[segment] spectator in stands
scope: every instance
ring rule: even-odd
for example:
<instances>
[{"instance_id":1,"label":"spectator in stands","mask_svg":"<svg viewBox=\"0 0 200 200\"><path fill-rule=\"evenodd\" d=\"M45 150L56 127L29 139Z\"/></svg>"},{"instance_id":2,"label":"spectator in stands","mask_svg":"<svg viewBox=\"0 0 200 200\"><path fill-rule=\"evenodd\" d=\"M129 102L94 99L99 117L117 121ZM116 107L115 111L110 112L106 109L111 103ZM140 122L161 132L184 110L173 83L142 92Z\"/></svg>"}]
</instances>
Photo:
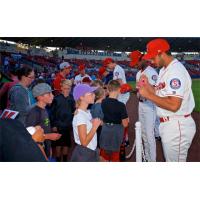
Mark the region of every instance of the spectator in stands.
<instances>
[{"instance_id":1,"label":"spectator in stands","mask_svg":"<svg viewBox=\"0 0 200 200\"><path fill-rule=\"evenodd\" d=\"M57 161L61 161L61 160L65 162L67 161L68 152L68 148L71 147L71 139L72 125L72 121L75 109L75 102L72 95L70 95L71 88L73 83L69 80L62 80L61 83L61 87L62 93L54 98L53 102L51 106L51 115L50 119L51 119L52 130L61 134L62 135L60 139L52 143L56 148L56 159Z\"/></svg>"},{"instance_id":2,"label":"spectator in stands","mask_svg":"<svg viewBox=\"0 0 200 200\"><path fill-rule=\"evenodd\" d=\"M90 78L89 77L85 77L83 78L81 83L84 84L88 84L89 86L92 82Z\"/></svg>"},{"instance_id":3,"label":"spectator in stands","mask_svg":"<svg viewBox=\"0 0 200 200\"><path fill-rule=\"evenodd\" d=\"M59 67L60 71L56 76L56 77L53 82L53 87L55 91L56 89L55 93L56 95L61 93L61 81L67 78L65 77L68 75L69 75L72 68L68 62L64 62L60 64Z\"/></svg>"},{"instance_id":4,"label":"spectator in stands","mask_svg":"<svg viewBox=\"0 0 200 200\"><path fill-rule=\"evenodd\" d=\"M23 67L18 70L17 74L19 81L19 83L18 83L11 88L9 94L10 107L8 107L12 110L20 112L17 118L20 121L24 124L25 124L25 120L28 112L31 107L30 94L30 90L29 92L28 88L35 78L34 70L32 68L28 67Z\"/></svg>"},{"instance_id":5,"label":"spectator in stands","mask_svg":"<svg viewBox=\"0 0 200 200\"><path fill-rule=\"evenodd\" d=\"M4 72L7 73L8 71L8 70L10 59L7 55L4 59Z\"/></svg>"},{"instance_id":6,"label":"spectator in stands","mask_svg":"<svg viewBox=\"0 0 200 200\"><path fill-rule=\"evenodd\" d=\"M78 70L79 74L75 77L74 84L76 85L82 83L82 80L86 77L87 77L92 81L91 77L87 74L85 72L85 66L84 65L80 65L78 68Z\"/></svg>"},{"instance_id":7,"label":"spectator in stands","mask_svg":"<svg viewBox=\"0 0 200 200\"><path fill-rule=\"evenodd\" d=\"M48 84L44 83L40 83L33 87L33 96L37 99L37 103L28 113L26 117L25 126L27 127L34 126L41 126L44 130L45 136L44 149L46 154L48 158L51 156L51 140L58 140L61 136L60 134L56 133L51 133L51 129L50 122L48 115L48 114L45 108L46 108L47 104L51 104L53 100L53 96L51 87Z\"/></svg>"},{"instance_id":8,"label":"spectator in stands","mask_svg":"<svg viewBox=\"0 0 200 200\"><path fill-rule=\"evenodd\" d=\"M97 79L98 80L93 81L91 85L93 87L99 87L103 88L104 86L103 82L102 81Z\"/></svg>"},{"instance_id":9,"label":"spectator in stands","mask_svg":"<svg viewBox=\"0 0 200 200\"><path fill-rule=\"evenodd\" d=\"M10 82L4 83L3 87L0 90L0 96L1 102L4 98L5 99L5 103L4 107L1 108L4 109L7 107L9 107L8 94L10 90L12 87L12 86L16 85L19 81L17 77L17 68L14 66L10 66L9 69L9 76L12 80L12 82Z\"/></svg>"}]
</instances>

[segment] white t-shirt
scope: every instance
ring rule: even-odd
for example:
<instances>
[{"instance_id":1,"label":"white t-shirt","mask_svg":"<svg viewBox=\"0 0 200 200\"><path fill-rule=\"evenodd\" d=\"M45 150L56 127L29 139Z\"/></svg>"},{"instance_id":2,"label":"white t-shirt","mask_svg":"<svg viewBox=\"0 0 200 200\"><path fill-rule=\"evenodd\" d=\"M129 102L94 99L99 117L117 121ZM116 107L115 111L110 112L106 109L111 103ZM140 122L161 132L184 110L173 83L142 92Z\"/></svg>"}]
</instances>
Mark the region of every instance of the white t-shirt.
<instances>
[{"instance_id":1,"label":"white t-shirt","mask_svg":"<svg viewBox=\"0 0 200 200\"><path fill-rule=\"evenodd\" d=\"M156 94L161 97L174 96L182 99L182 101L180 109L175 113L168 110L162 109L164 108L157 107L157 112L158 116L163 117L170 116L185 115L190 114L193 110L195 106L195 103L191 87L192 83L191 78L189 74L183 65L176 59L175 59L165 68L163 67L160 71L158 78L158 80L156 86Z\"/></svg>"},{"instance_id":2,"label":"white t-shirt","mask_svg":"<svg viewBox=\"0 0 200 200\"><path fill-rule=\"evenodd\" d=\"M81 143L79 137L78 130L78 126L81 125L85 124L87 129L87 134L89 133L92 128L92 121L91 123L92 118L91 114L89 110L86 112L80 109L78 109L78 113L75 115L74 116L72 124L73 124L73 131L75 142L76 143L81 145ZM96 150L97 146L97 137L96 132L94 136L88 145L87 148L94 150Z\"/></svg>"},{"instance_id":3,"label":"white t-shirt","mask_svg":"<svg viewBox=\"0 0 200 200\"><path fill-rule=\"evenodd\" d=\"M74 80L74 84L76 85L82 83L83 78L87 77L91 80L92 80L90 76L86 74L83 76L80 74L76 76Z\"/></svg>"},{"instance_id":4,"label":"white t-shirt","mask_svg":"<svg viewBox=\"0 0 200 200\"><path fill-rule=\"evenodd\" d=\"M127 83L126 80L125 72L123 68L118 65L116 65L114 70L113 73L113 80L119 79L123 79L122 80L123 83Z\"/></svg>"},{"instance_id":5,"label":"white t-shirt","mask_svg":"<svg viewBox=\"0 0 200 200\"><path fill-rule=\"evenodd\" d=\"M147 76L148 80L151 85L156 85L157 80L158 78L158 74L155 69L150 66L149 66L143 71L139 70L136 75L136 82L139 82L139 80L141 76L142 74L143 76L143 74Z\"/></svg>"}]
</instances>

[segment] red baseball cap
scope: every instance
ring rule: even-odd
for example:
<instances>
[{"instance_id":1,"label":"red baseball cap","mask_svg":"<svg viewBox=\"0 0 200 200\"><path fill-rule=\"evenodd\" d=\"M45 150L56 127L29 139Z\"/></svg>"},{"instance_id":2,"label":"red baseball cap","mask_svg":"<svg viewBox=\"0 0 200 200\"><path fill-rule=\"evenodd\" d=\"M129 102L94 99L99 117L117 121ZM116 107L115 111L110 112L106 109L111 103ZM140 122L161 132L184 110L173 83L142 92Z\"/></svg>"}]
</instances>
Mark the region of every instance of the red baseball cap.
<instances>
[{"instance_id":1,"label":"red baseball cap","mask_svg":"<svg viewBox=\"0 0 200 200\"><path fill-rule=\"evenodd\" d=\"M91 83L91 81L89 77L85 77L82 79L82 83Z\"/></svg>"},{"instance_id":2,"label":"red baseball cap","mask_svg":"<svg viewBox=\"0 0 200 200\"><path fill-rule=\"evenodd\" d=\"M103 66L99 68L99 75L102 76L106 70L106 67Z\"/></svg>"},{"instance_id":3,"label":"red baseball cap","mask_svg":"<svg viewBox=\"0 0 200 200\"><path fill-rule=\"evenodd\" d=\"M129 54L130 60L131 58L130 67L134 67L138 62L141 57L142 57L142 53L139 51L137 50L132 52Z\"/></svg>"},{"instance_id":4,"label":"red baseball cap","mask_svg":"<svg viewBox=\"0 0 200 200\"><path fill-rule=\"evenodd\" d=\"M147 44L147 52L143 57L142 59L147 60L151 59L158 55L160 53L162 53L168 51L170 48L170 46L168 42L166 41L168 40L162 39L155 39L151 41Z\"/></svg>"},{"instance_id":5,"label":"red baseball cap","mask_svg":"<svg viewBox=\"0 0 200 200\"><path fill-rule=\"evenodd\" d=\"M122 84L120 90L120 91L122 94L125 93L129 92L133 89L132 88L129 84L125 83L127 84Z\"/></svg>"},{"instance_id":6,"label":"red baseball cap","mask_svg":"<svg viewBox=\"0 0 200 200\"><path fill-rule=\"evenodd\" d=\"M114 60L112 58L108 57L109 58L105 58L103 61L103 66L107 67L107 65L114 62Z\"/></svg>"},{"instance_id":7,"label":"red baseball cap","mask_svg":"<svg viewBox=\"0 0 200 200\"><path fill-rule=\"evenodd\" d=\"M79 71L81 71L85 69L85 66L84 65L80 65L78 68Z\"/></svg>"}]
</instances>

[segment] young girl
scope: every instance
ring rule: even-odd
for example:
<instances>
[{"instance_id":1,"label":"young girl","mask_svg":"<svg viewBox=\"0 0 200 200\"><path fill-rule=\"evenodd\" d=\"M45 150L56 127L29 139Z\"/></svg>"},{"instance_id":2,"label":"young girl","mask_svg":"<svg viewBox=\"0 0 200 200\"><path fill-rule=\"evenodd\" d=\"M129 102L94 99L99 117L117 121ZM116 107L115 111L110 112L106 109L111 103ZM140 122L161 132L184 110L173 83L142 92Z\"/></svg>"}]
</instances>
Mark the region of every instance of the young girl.
<instances>
[{"instance_id":1,"label":"young girl","mask_svg":"<svg viewBox=\"0 0 200 200\"><path fill-rule=\"evenodd\" d=\"M76 146L72 154L71 161L81 162L94 162L99 160L98 155L98 153L96 149L97 147L97 140L96 131L100 124L101 124L101 120L97 118L93 120L89 110L87 110L89 104L93 104L94 103L95 95L93 92L98 88L94 87L90 87L89 85L85 84L79 84L74 88L73 93L74 98L77 104L77 109L74 116L73 121L73 129Z\"/></svg>"}]
</instances>

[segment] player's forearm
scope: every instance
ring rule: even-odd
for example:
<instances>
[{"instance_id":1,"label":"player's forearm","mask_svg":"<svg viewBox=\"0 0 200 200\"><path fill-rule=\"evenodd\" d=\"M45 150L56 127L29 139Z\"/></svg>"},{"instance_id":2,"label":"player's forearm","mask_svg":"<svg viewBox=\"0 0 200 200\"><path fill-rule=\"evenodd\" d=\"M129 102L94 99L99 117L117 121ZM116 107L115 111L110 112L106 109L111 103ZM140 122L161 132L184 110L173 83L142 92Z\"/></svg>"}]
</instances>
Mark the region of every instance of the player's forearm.
<instances>
[{"instance_id":1,"label":"player's forearm","mask_svg":"<svg viewBox=\"0 0 200 200\"><path fill-rule=\"evenodd\" d=\"M169 98L171 97L160 97L154 94L152 94L148 96L148 99L154 103L159 107L170 111L175 112L180 108L180 107L181 106L176 103L171 99Z\"/></svg>"}]
</instances>

